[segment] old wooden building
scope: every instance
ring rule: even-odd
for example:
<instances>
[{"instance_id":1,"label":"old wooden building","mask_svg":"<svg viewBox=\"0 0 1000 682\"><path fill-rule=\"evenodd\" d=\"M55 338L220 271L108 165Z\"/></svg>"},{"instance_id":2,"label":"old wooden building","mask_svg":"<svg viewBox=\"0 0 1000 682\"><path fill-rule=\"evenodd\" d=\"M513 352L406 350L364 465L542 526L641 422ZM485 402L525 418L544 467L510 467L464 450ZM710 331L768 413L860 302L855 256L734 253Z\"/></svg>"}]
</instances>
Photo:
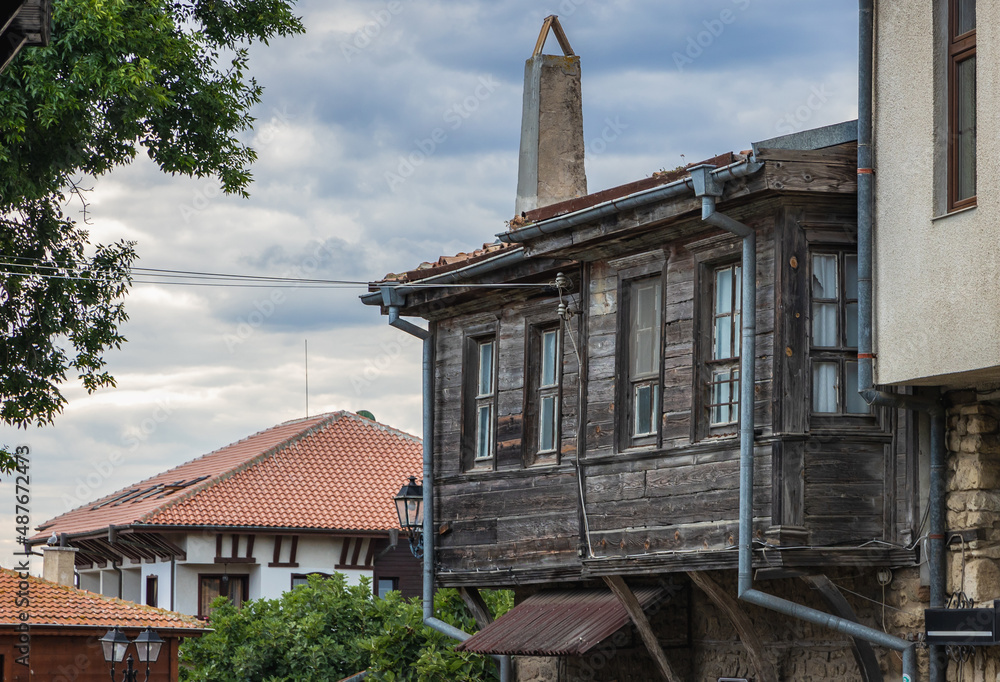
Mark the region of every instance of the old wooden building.
<instances>
[{"instance_id":1,"label":"old wooden building","mask_svg":"<svg viewBox=\"0 0 1000 682\"><path fill-rule=\"evenodd\" d=\"M482 628L458 648L513 659L518 680L883 680L883 675L915 672L915 640L923 620L907 617L928 598L917 575L927 509L927 445L914 412L870 405L859 394L858 129L854 121L755 143L749 151L728 154L589 194L584 171L579 61L555 18L549 17L527 64L515 217L493 244L383 278L362 301L380 307L392 325L424 339L424 498L425 586L461 587ZM475 596L478 588L514 588L516 608L494 622ZM564 55L542 55L548 28L554 28ZM463 639L436 620L425 600L424 623ZM426 319L426 331L405 320Z\"/></svg>"},{"instance_id":2,"label":"old wooden building","mask_svg":"<svg viewBox=\"0 0 1000 682\"><path fill-rule=\"evenodd\" d=\"M381 285L406 296L397 313L427 319L433 336L435 581L440 586L519 589L519 601L541 587L584 588L616 575L637 586L658 584L683 615L671 631L657 633L662 642L682 642L684 664L694 670L688 573L735 569L739 472L740 238L704 223L691 176L706 171L723 185L718 209L754 229L757 241L757 294L754 527L758 578L833 575L847 566L874 586L875 567L913 565L920 517L918 459L909 416L868 405L857 395L856 126L850 123L760 143L746 154L725 154L703 164L525 212L495 244L388 278ZM812 584L800 581L804 599L815 599ZM734 571L707 578L725 584Z\"/></svg>"}]
</instances>

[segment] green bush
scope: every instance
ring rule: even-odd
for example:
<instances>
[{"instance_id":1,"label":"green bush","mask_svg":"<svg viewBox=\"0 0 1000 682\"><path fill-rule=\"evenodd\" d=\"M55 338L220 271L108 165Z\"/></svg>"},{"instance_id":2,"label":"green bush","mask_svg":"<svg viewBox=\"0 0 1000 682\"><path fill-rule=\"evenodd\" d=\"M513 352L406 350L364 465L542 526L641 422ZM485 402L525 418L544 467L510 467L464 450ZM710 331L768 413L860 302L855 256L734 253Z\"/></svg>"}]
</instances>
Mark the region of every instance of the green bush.
<instances>
[{"instance_id":1,"label":"green bush","mask_svg":"<svg viewBox=\"0 0 1000 682\"><path fill-rule=\"evenodd\" d=\"M310 577L308 585L300 586L276 599L248 602L239 610L222 597L215 602L209 625L214 631L186 641L181 647L182 682L335 682L367 668L370 680L390 682L425 682L447 680L475 682L498 679L496 663L490 658L453 650L455 641L423 625L420 599L403 600L397 591L382 599L373 599L370 582L364 578L360 585L349 586L341 573L328 578ZM456 590L440 590L435 597L435 617L469 633L478 629ZM500 615L512 607L513 597L511 592L483 592L493 614Z\"/></svg>"}]
</instances>

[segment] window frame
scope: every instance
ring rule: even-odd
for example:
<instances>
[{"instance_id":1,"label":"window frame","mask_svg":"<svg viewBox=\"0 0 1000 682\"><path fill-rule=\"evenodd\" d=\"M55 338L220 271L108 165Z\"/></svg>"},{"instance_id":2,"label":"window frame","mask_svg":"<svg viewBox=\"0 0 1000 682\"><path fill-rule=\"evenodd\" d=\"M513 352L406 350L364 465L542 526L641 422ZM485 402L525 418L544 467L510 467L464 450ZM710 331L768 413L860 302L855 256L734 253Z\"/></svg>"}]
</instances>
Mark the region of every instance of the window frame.
<instances>
[{"instance_id":1,"label":"window frame","mask_svg":"<svg viewBox=\"0 0 1000 682\"><path fill-rule=\"evenodd\" d=\"M158 607L158 576L154 574L146 575L144 601L145 605L153 607Z\"/></svg>"},{"instance_id":2,"label":"window frame","mask_svg":"<svg viewBox=\"0 0 1000 682\"><path fill-rule=\"evenodd\" d=\"M971 59L976 60L976 27L965 33L956 36L959 0L947 0L947 30L946 35L947 79L947 209L949 213L976 206L977 194L975 190L969 197L959 198L959 179L961 175L961 151L959 125L961 95L958 76L959 65ZM977 107L978 102L977 79L974 63L972 80L973 96L973 136L975 139L978 124ZM971 157L973 184L977 183L977 146L974 142Z\"/></svg>"},{"instance_id":3,"label":"window frame","mask_svg":"<svg viewBox=\"0 0 1000 682\"><path fill-rule=\"evenodd\" d=\"M854 364L857 377L857 339L854 346L849 344L847 323L850 307L858 305L857 293L853 296L848 296L846 275L850 258L858 260L855 248L842 248L818 245L809 248L807 271L809 310L808 340L809 354L808 390L805 397L809 406L810 423L815 426L870 425L875 417L873 409L869 407L867 412L849 412L847 400L847 366ZM828 363L836 366L836 412L822 412L814 410L815 398L815 366L820 363ZM814 272L816 256L835 256L837 260L837 273L836 298L814 296ZM816 345L814 332L816 320L814 307L817 303L821 305L836 305L837 337L835 346Z\"/></svg>"},{"instance_id":4,"label":"window frame","mask_svg":"<svg viewBox=\"0 0 1000 682\"><path fill-rule=\"evenodd\" d=\"M562 435L562 419L564 348L565 335L561 321L553 320L534 322L527 320L526 349L524 419L524 463L525 467L558 464L560 458ZM554 399L553 448L542 449L540 441L542 432L541 423L542 418L541 405L545 399ZM554 383L541 385L544 363L544 340L547 334L555 334Z\"/></svg>"},{"instance_id":5,"label":"window frame","mask_svg":"<svg viewBox=\"0 0 1000 682\"><path fill-rule=\"evenodd\" d=\"M708 336L709 350L703 362L706 368L706 378L704 394L705 419L709 435L729 435L737 431L739 422L740 382L742 339L742 261L738 259L714 264L708 269L711 274L709 285L709 329ZM721 313L717 310L719 275L724 270L732 271L729 295L729 312ZM716 357L718 322L719 318L729 318L729 348L733 351L728 357ZM714 387L728 382L730 389L729 401L715 402ZM713 408L727 406L731 417L730 421L713 421ZM726 380L717 380L717 376L724 372L730 377Z\"/></svg>"},{"instance_id":6,"label":"window frame","mask_svg":"<svg viewBox=\"0 0 1000 682\"><path fill-rule=\"evenodd\" d=\"M618 342L616 375L625 380L618 382L617 392L619 409L617 416L618 445L619 451L635 448L658 447L662 444L664 327L666 298L666 267L663 261L650 266L619 270ZM651 345L654 350L654 369L637 375L633 371L633 319L636 315L632 304L635 289L646 283L656 283L659 306L655 307L655 336ZM650 432L635 433L637 413L636 408L637 389L644 386L653 387L650 399Z\"/></svg>"},{"instance_id":7,"label":"window frame","mask_svg":"<svg viewBox=\"0 0 1000 682\"><path fill-rule=\"evenodd\" d=\"M477 325L467 329L464 339L462 395L462 430L461 465L463 471L491 471L496 469L499 381L499 331L496 323L485 325ZM480 394L480 360L481 346L491 342L493 346L491 371L492 375L492 392L488 394ZM479 419L480 409L488 406L490 411L489 420L490 433L488 438L489 456L481 457L478 452L479 436Z\"/></svg>"},{"instance_id":8,"label":"window frame","mask_svg":"<svg viewBox=\"0 0 1000 682\"><path fill-rule=\"evenodd\" d=\"M373 580L373 595L377 598L381 599L385 597L385 595L380 594L379 587L379 583L383 581L390 581L393 587L388 591L399 591L400 578L392 576L379 576Z\"/></svg>"},{"instance_id":9,"label":"window frame","mask_svg":"<svg viewBox=\"0 0 1000 682\"><path fill-rule=\"evenodd\" d=\"M294 589L299 586L308 584L308 578L311 576L318 576L324 579L330 579L334 574L317 571L312 571L307 573L294 573L290 574L290 589ZM298 585L296 585L296 580L300 581Z\"/></svg>"},{"instance_id":10,"label":"window frame","mask_svg":"<svg viewBox=\"0 0 1000 682\"><path fill-rule=\"evenodd\" d=\"M249 574L204 574L198 573L198 619L207 620L211 613L210 609L205 614L204 595L205 586L203 582L207 579L218 579L220 582L220 588L219 593L215 598L222 596L221 587L222 582L237 579L241 580L243 586L240 603L236 605L238 609L249 600ZM232 601L231 595L231 587L229 592L226 596Z\"/></svg>"}]
</instances>

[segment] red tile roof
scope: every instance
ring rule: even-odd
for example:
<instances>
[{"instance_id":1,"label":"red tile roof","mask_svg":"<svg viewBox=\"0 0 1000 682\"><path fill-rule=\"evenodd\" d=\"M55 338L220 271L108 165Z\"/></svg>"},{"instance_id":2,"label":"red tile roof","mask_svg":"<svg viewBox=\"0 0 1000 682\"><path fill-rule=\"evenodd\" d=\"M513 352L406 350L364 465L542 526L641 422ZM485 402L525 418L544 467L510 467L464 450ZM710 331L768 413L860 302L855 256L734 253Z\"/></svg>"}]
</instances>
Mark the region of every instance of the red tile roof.
<instances>
[{"instance_id":1,"label":"red tile roof","mask_svg":"<svg viewBox=\"0 0 1000 682\"><path fill-rule=\"evenodd\" d=\"M520 245L515 245L498 242L491 244L483 244L483 248L467 253L462 252L452 256L440 256L436 262L424 262L412 270L402 273L388 273L381 282L397 282L402 283L420 280L454 270L485 259L507 249L521 248Z\"/></svg>"},{"instance_id":2,"label":"red tile roof","mask_svg":"<svg viewBox=\"0 0 1000 682\"><path fill-rule=\"evenodd\" d=\"M54 532L81 536L117 525L266 527L343 530L387 530L399 527L392 498L411 475L420 476L422 469L422 445L418 438L346 411L283 423L45 522L31 541L38 543Z\"/></svg>"},{"instance_id":3,"label":"red tile roof","mask_svg":"<svg viewBox=\"0 0 1000 682\"><path fill-rule=\"evenodd\" d=\"M205 624L196 618L162 609L141 605L50 582L36 577L27 577L29 606L24 608L18 607L13 596L18 593L22 579L16 571L0 568L0 594L10 597L0 599L0 626L20 623L19 616L23 611L29 614L29 626L87 626L103 628L120 627L144 628L148 626L158 630L178 629L198 632L206 630Z\"/></svg>"}]
</instances>

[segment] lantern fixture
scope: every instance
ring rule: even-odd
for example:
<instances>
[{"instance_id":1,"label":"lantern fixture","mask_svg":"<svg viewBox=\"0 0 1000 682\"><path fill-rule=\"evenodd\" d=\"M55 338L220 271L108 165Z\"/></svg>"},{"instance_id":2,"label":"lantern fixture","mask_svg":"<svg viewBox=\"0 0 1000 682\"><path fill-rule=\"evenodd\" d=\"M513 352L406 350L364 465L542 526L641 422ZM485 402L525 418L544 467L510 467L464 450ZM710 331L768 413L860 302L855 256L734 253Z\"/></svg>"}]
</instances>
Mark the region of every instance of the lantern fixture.
<instances>
[{"instance_id":1,"label":"lantern fixture","mask_svg":"<svg viewBox=\"0 0 1000 682\"><path fill-rule=\"evenodd\" d=\"M134 667L134 660L131 654L125 658L129 645L134 642L136 648L139 661L146 663L145 681L148 682L150 674L150 663L155 662L159 656L160 650L164 642L155 631L148 627L137 636L135 640L130 641L117 626L110 630L99 640L102 645L105 660L111 663L111 680L115 682L115 669L116 663L126 662L126 668L123 672L122 682L137 682L138 671Z\"/></svg>"},{"instance_id":2,"label":"lantern fixture","mask_svg":"<svg viewBox=\"0 0 1000 682\"><path fill-rule=\"evenodd\" d=\"M423 487L415 482L415 477L411 476L394 499L400 526L409 536L411 551L416 558L422 557L423 551L423 539L422 535L423 517Z\"/></svg>"}]
</instances>

